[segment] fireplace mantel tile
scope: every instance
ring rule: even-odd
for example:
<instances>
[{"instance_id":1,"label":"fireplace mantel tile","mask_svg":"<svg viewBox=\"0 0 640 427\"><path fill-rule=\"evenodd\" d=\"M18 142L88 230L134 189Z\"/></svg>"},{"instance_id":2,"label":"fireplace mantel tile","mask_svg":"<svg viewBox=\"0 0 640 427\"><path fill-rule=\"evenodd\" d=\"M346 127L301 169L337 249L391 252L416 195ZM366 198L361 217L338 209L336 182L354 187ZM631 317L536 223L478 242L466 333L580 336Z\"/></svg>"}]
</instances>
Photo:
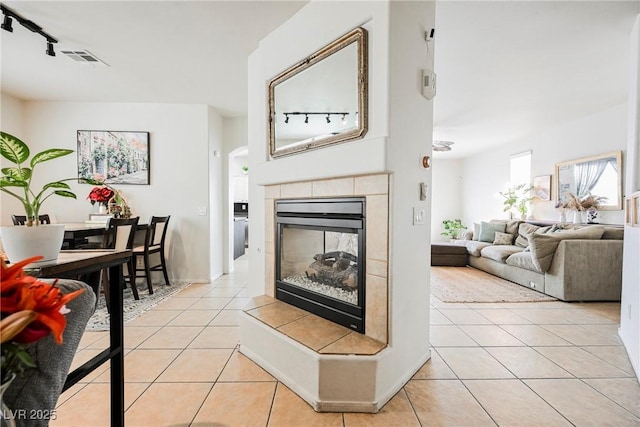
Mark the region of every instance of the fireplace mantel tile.
<instances>
[{"instance_id":1,"label":"fireplace mantel tile","mask_svg":"<svg viewBox=\"0 0 640 427\"><path fill-rule=\"evenodd\" d=\"M351 332L350 334L327 346L319 351L322 354L344 354L367 355L372 355L377 353L386 347L384 343L362 335L356 332Z\"/></svg>"},{"instance_id":2,"label":"fireplace mantel tile","mask_svg":"<svg viewBox=\"0 0 640 427\"><path fill-rule=\"evenodd\" d=\"M299 182L283 184L280 185L281 198L295 198L312 197L312 181L307 181L305 182Z\"/></svg>"},{"instance_id":3,"label":"fireplace mantel tile","mask_svg":"<svg viewBox=\"0 0 640 427\"><path fill-rule=\"evenodd\" d=\"M313 192L313 197L323 197L352 196L354 193L354 177L349 177L347 178L342 178L330 179L318 181L314 181L312 190Z\"/></svg>"},{"instance_id":4,"label":"fireplace mantel tile","mask_svg":"<svg viewBox=\"0 0 640 427\"><path fill-rule=\"evenodd\" d=\"M287 304L277 300L274 303L255 308L245 312L274 328L277 328L306 316L310 316L310 313L288 304Z\"/></svg>"},{"instance_id":5,"label":"fireplace mantel tile","mask_svg":"<svg viewBox=\"0 0 640 427\"><path fill-rule=\"evenodd\" d=\"M279 331L312 349L316 351L331 344L336 341L351 333L352 331L342 326L315 315L310 315L278 328Z\"/></svg>"},{"instance_id":6,"label":"fireplace mantel tile","mask_svg":"<svg viewBox=\"0 0 640 427\"><path fill-rule=\"evenodd\" d=\"M389 190L389 176L386 174L377 175L359 176L354 178L354 194L365 194L369 195L378 194L388 194Z\"/></svg>"}]
</instances>

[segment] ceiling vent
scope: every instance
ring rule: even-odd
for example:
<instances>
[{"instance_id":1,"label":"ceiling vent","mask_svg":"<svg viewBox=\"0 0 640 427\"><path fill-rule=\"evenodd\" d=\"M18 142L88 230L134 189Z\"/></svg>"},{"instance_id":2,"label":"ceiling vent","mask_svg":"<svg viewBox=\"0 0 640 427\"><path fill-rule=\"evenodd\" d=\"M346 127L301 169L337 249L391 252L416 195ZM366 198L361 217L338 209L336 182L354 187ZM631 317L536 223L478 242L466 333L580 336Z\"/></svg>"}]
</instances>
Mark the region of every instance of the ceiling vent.
<instances>
[{"instance_id":1,"label":"ceiling vent","mask_svg":"<svg viewBox=\"0 0 640 427\"><path fill-rule=\"evenodd\" d=\"M454 144L455 143L451 141L447 141L435 140L437 141L433 141L433 145L432 146L434 151L440 152L451 151L452 147L450 146Z\"/></svg>"},{"instance_id":2,"label":"ceiling vent","mask_svg":"<svg viewBox=\"0 0 640 427\"><path fill-rule=\"evenodd\" d=\"M105 62L101 60L87 50L61 50L61 53L75 61L80 63L97 65L102 66L109 66Z\"/></svg>"}]
</instances>

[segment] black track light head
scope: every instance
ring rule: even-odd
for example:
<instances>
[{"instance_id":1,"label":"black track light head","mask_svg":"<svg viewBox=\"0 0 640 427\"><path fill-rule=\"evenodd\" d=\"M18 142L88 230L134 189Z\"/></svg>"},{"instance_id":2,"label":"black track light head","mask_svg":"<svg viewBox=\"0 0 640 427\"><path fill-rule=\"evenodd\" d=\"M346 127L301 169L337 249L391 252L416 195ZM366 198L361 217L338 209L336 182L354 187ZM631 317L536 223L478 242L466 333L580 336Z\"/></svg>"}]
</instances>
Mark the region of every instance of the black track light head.
<instances>
[{"instance_id":1,"label":"black track light head","mask_svg":"<svg viewBox=\"0 0 640 427\"><path fill-rule=\"evenodd\" d=\"M53 43L49 41L48 40L47 45L46 54L49 56L55 57L56 55L53 47Z\"/></svg>"},{"instance_id":2,"label":"black track light head","mask_svg":"<svg viewBox=\"0 0 640 427\"><path fill-rule=\"evenodd\" d=\"M327 114L326 119L327 124L331 123L330 114Z\"/></svg>"},{"instance_id":3,"label":"black track light head","mask_svg":"<svg viewBox=\"0 0 640 427\"><path fill-rule=\"evenodd\" d=\"M1 28L9 32L13 32L12 22L12 18L10 16L6 15L4 17L3 23L1 24Z\"/></svg>"},{"instance_id":4,"label":"black track light head","mask_svg":"<svg viewBox=\"0 0 640 427\"><path fill-rule=\"evenodd\" d=\"M305 119L304 123L307 124L308 124L309 121L308 114L305 114Z\"/></svg>"},{"instance_id":5,"label":"black track light head","mask_svg":"<svg viewBox=\"0 0 640 427\"><path fill-rule=\"evenodd\" d=\"M286 125L289 121L289 115L285 113L284 116L285 114L285 118L284 122Z\"/></svg>"}]
</instances>

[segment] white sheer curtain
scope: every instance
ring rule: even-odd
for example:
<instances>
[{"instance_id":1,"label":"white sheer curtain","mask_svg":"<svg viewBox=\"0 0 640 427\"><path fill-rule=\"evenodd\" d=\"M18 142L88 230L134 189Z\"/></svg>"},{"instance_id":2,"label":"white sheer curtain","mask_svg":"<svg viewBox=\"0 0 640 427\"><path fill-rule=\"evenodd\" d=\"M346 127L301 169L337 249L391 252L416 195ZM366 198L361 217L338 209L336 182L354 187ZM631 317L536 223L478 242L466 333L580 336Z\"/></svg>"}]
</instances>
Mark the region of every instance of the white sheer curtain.
<instances>
[{"instance_id":1,"label":"white sheer curtain","mask_svg":"<svg viewBox=\"0 0 640 427\"><path fill-rule=\"evenodd\" d=\"M576 196L582 196L590 192L594 187L604 172L608 164L611 163L615 170L616 167L615 159L608 158L606 159L596 160L584 163L576 164L574 171L576 184Z\"/></svg>"}]
</instances>

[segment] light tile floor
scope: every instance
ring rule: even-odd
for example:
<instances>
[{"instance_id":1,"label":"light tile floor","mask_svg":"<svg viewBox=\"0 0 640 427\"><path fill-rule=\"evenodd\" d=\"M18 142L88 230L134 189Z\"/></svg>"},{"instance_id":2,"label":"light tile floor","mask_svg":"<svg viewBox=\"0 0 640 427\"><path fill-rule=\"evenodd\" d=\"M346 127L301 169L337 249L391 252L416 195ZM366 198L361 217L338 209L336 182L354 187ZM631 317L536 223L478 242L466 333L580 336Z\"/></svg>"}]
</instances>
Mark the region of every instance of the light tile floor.
<instances>
[{"instance_id":1,"label":"light tile floor","mask_svg":"<svg viewBox=\"0 0 640 427\"><path fill-rule=\"evenodd\" d=\"M238 337L237 315L248 300L246 291L247 263L242 259L236 263L237 272L223 277L210 284L194 284L125 326L125 420L127 426L323 426L510 426L601 425L640 426L640 387L617 334L620 306L616 303L570 304L559 302L480 304L449 304L432 298L431 325L432 357L378 414L317 413L284 385L237 351ZM109 426L108 366L104 366L62 395L52 426ZM74 365L98 353L109 342L105 332L87 332L83 338Z\"/></svg>"}]
</instances>

